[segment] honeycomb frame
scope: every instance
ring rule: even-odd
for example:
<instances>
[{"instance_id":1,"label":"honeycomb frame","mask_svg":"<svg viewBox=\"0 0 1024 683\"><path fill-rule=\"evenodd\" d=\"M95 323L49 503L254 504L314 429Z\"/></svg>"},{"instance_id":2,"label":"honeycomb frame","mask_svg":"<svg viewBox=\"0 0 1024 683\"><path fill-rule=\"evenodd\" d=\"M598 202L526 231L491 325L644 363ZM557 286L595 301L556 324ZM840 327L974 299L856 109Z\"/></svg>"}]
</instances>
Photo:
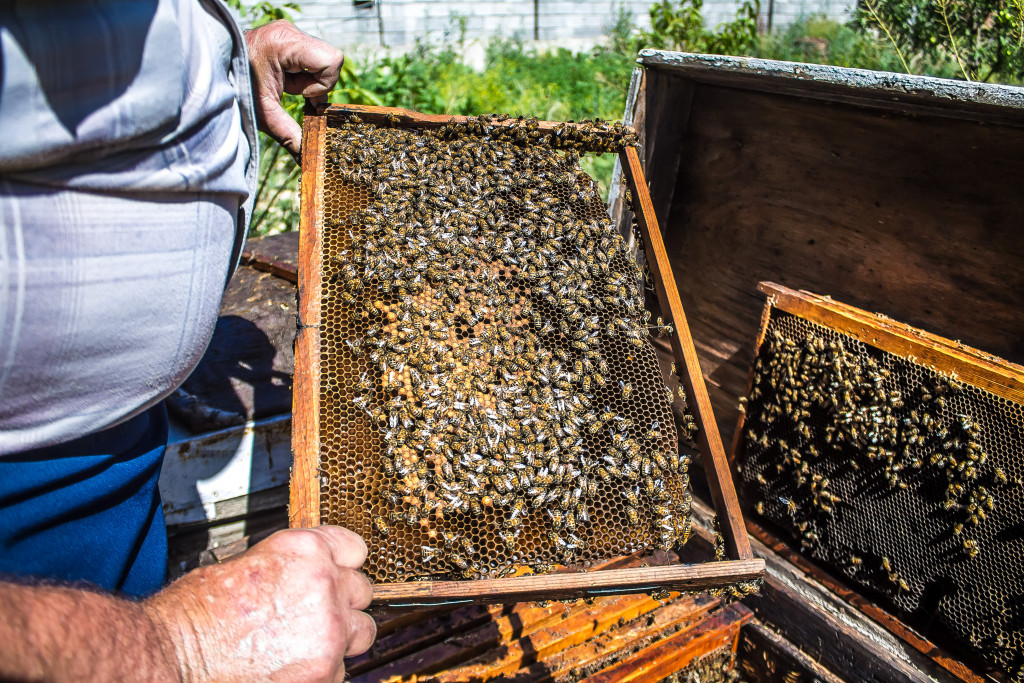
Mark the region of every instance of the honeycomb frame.
<instances>
[{"instance_id":1,"label":"honeycomb frame","mask_svg":"<svg viewBox=\"0 0 1024 683\"><path fill-rule=\"evenodd\" d=\"M391 604L431 604L456 601L499 602L511 599L569 597L666 589L703 590L757 578L763 571L763 561L752 558L743 527L734 490L678 297L665 296L675 290L634 147L616 148L611 136L595 135L586 144L594 151L619 151L627 184L637 201L636 223L646 239L647 255L663 309L678 332L672 338L682 382L687 391L699 432L703 460L722 519L728 561L705 565L693 565L589 572L587 577L569 573L501 578L477 578L457 581L433 580L402 582L386 581L375 584L375 601ZM366 122L407 127L436 127L473 119L464 117L428 116L399 109L333 105L305 118L304 128L301 232L300 239L300 322L296 345L295 405L293 412L293 449L295 456L292 481L290 520L292 527L310 527L321 523L320 489L329 485L320 465L320 355L323 332L320 305L324 276L322 263L325 197L324 192L328 131L343 124L354 113ZM541 129L554 132L560 124L540 122Z\"/></svg>"},{"instance_id":2,"label":"honeycomb frame","mask_svg":"<svg viewBox=\"0 0 1024 683\"><path fill-rule=\"evenodd\" d=\"M883 612L880 622L958 676L972 676L971 669L992 665L1019 681L1024 675L1024 626L1019 608L1024 590L1019 578L1024 540L1017 531L1024 516L1024 466L1018 454L1024 449L1024 368L952 341L826 298L762 281L759 289L768 295L748 386L735 436L735 466L753 516L771 523L772 532L752 525L752 532L765 542L777 543L774 537L789 538L793 554L814 560L809 571L875 619L881 611L830 578L834 575L864 591L885 608L986 664L964 665Z\"/></svg>"}]
</instances>

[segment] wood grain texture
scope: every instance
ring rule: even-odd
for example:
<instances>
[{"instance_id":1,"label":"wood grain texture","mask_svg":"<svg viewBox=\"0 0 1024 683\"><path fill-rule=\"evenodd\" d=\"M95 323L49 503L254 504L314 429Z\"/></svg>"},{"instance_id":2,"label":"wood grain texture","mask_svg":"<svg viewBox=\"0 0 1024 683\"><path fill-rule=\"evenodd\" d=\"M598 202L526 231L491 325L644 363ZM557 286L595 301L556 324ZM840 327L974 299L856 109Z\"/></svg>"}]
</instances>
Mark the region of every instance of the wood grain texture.
<instances>
[{"instance_id":1,"label":"wood grain texture","mask_svg":"<svg viewBox=\"0 0 1024 683\"><path fill-rule=\"evenodd\" d=\"M815 681L815 683L846 683L843 679L819 664L783 635L771 629L754 619L741 630L737 669L742 672L742 680L748 683L775 683L780 680L789 681Z\"/></svg>"},{"instance_id":2,"label":"wood grain texture","mask_svg":"<svg viewBox=\"0 0 1024 683\"><path fill-rule=\"evenodd\" d=\"M695 54L646 49L640 51L638 62L650 68L673 73L692 81L777 93L880 110L887 113L918 114L966 119L1002 125L1024 126L1024 92L1019 87L834 66L721 55Z\"/></svg>"},{"instance_id":3,"label":"wood grain texture","mask_svg":"<svg viewBox=\"0 0 1024 683\"><path fill-rule=\"evenodd\" d=\"M646 257L653 276L660 304L675 328L671 341L690 409L693 413L698 426L698 440L705 470L725 541L728 557L735 559L746 559L752 557L743 523L743 519L727 459L719 433L685 312L679 297L672 267L667 256L636 149L628 148L621 156L628 186L634 197L634 210L646 247Z\"/></svg>"},{"instance_id":4,"label":"wood grain texture","mask_svg":"<svg viewBox=\"0 0 1024 683\"><path fill-rule=\"evenodd\" d=\"M303 163L301 185L300 234L298 279L299 289L299 316L295 347L295 366L292 423L293 463L290 492L289 522L291 527L312 527L320 525L319 434L320 281L321 273L323 180L326 121L323 116L306 116L303 125Z\"/></svg>"},{"instance_id":5,"label":"wood grain texture","mask_svg":"<svg viewBox=\"0 0 1024 683\"><path fill-rule=\"evenodd\" d=\"M647 73L645 107L646 117L644 124L658 129L663 137L657 146L650 145L645 148L644 168L659 170L648 178L655 216L663 216L667 214L674 195L678 171L686 150L681 146L693 102L694 85L667 71L652 70Z\"/></svg>"},{"instance_id":6,"label":"wood grain texture","mask_svg":"<svg viewBox=\"0 0 1024 683\"><path fill-rule=\"evenodd\" d=\"M632 216L625 202L625 187L623 181L624 170L621 159L617 155L609 187L608 203L610 216L612 216L616 232L626 239L631 252L636 256L633 242ZM633 69L629 86L623 122L638 130L644 128L646 116L646 104L644 96L647 73L644 69L637 67Z\"/></svg>"},{"instance_id":7,"label":"wood grain texture","mask_svg":"<svg viewBox=\"0 0 1024 683\"><path fill-rule=\"evenodd\" d=\"M644 648L677 631L684 630L688 632L705 619L707 615L717 613L718 602L703 595L671 601L655 610L624 624L615 625L587 640L564 650L547 656L535 663L523 667L508 676L517 681L567 681L576 683L588 672L597 672L634 651Z\"/></svg>"},{"instance_id":8,"label":"wood grain texture","mask_svg":"<svg viewBox=\"0 0 1024 683\"><path fill-rule=\"evenodd\" d=\"M733 603L691 629L684 629L637 652L594 675L581 679L590 683L655 683L682 669L700 657L725 648L735 651L741 626L752 619L752 612L741 605Z\"/></svg>"},{"instance_id":9,"label":"wood grain texture","mask_svg":"<svg viewBox=\"0 0 1024 683\"><path fill-rule=\"evenodd\" d=\"M756 579L764 572L764 560L750 559L688 565L679 565L606 570L586 572L523 576L512 578L465 581L425 581L374 585L374 604L387 604L393 607L450 604L551 600L646 592L662 589L684 591L699 591L731 583Z\"/></svg>"},{"instance_id":10,"label":"wood grain texture","mask_svg":"<svg viewBox=\"0 0 1024 683\"><path fill-rule=\"evenodd\" d=\"M547 661L566 650L591 640L641 616L649 615L662 608L662 604L645 595L637 595L603 599L601 604L563 611L556 621L545 628L526 632L522 628L519 637L513 637L497 656L492 652L434 677L437 683L454 683L467 680L482 680L513 675L520 669L536 661ZM700 620L717 605L717 601L704 595L679 597L677 593L679 618L674 624L679 626Z\"/></svg>"},{"instance_id":11,"label":"wood grain texture","mask_svg":"<svg viewBox=\"0 0 1024 683\"><path fill-rule=\"evenodd\" d=\"M886 328L897 335L913 325L978 349L982 361L994 354L1015 363L1024 362L1024 206L1016 198L1024 181L1024 135L1021 110L919 95L910 107L905 99L851 92L850 83L833 83L825 87L791 78L787 85L752 74L691 73L673 66L672 73L695 88L685 136L679 141L671 121L640 131L645 147L673 146L681 161L669 211L662 216L669 252L715 412L722 431L736 433L738 397L746 394L764 304L756 285L763 280L820 293L907 323ZM759 603L778 612L779 625L803 645L822 642L820 634L803 626L806 615L785 600ZM872 657L869 646L858 645L846 661L864 665ZM877 680L917 680L907 667L900 673L878 674ZM675 88L680 80L660 79L661 88ZM648 92L648 101L668 94Z\"/></svg>"}]
</instances>

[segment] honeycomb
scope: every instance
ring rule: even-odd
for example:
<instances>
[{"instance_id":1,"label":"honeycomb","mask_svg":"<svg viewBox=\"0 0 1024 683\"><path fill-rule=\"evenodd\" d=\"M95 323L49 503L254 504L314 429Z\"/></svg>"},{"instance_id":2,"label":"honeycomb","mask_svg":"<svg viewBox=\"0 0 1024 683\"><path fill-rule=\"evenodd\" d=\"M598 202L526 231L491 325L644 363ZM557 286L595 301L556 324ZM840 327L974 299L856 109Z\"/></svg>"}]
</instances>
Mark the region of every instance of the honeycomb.
<instances>
[{"instance_id":1,"label":"honeycomb","mask_svg":"<svg viewBox=\"0 0 1024 683\"><path fill-rule=\"evenodd\" d=\"M364 570L373 582L506 576L526 567L541 573L558 565L578 567L642 550L684 543L690 531L688 457L680 452L671 401L647 332L667 332L668 324L651 323L643 308L643 277L609 219L595 182L579 168L580 151L627 142L620 128L599 124L600 137L568 125L544 134L533 120L521 119L499 126L489 116L430 129L366 123L354 116L328 128L325 157L321 300L320 403L321 521L350 528L363 536L370 550Z\"/></svg>"},{"instance_id":2,"label":"honeycomb","mask_svg":"<svg viewBox=\"0 0 1024 683\"><path fill-rule=\"evenodd\" d=\"M794 315L773 308L756 361L752 389L745 406L744 443L740 464L742 481L757 512L791 534L803 551L883 599L926 633L940 623L945 636L1019 679L1024 663L1024 407L969 384Z\"/></svg>"}]
</instances>

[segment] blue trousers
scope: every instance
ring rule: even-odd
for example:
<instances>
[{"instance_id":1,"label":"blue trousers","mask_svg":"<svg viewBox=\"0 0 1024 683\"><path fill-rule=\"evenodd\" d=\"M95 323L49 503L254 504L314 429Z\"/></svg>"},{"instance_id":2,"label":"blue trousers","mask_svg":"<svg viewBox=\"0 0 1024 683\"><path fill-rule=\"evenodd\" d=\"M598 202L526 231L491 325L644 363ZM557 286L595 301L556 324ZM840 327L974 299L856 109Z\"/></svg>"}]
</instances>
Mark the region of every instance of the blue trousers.
<instances>
[{"instance_id":1,"label":"blue trousers","mask_svg":"<svg viewBox=\"0 0 1024 683\"><path fill-rule=\"evenodd\" d=\"M35 577L67 582L82 583L132 596L143 596L160 589L166 577L167 539L157 483L169 429L163 402L120 425L62 444L0 458L0 574L10 577Z\"/></svg>"}]
</instances>

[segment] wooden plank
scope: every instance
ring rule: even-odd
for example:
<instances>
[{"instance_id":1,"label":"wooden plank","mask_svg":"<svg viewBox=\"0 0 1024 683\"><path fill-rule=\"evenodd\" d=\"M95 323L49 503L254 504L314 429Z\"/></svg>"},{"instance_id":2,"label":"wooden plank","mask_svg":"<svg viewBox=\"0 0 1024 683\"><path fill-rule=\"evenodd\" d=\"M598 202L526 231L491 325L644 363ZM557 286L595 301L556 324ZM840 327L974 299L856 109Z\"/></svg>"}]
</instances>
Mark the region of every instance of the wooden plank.
<instances>
[{"instance_id":1,"label":"wooden plank","mask_svg":"<svg viewBox=\"0 0 1024 683\"><path fill-rule=\"evenodd\" d=\"M610 183L608 200L609 214L612 218L617 233L626 239L632 253L634 246L630 241L633 236L630 212L626 209L622 162L617 154ZM623 123L633 127L641 136L646 116L646 104L643 96L647 71L639 67L635 67L631 76L623 118Z\"/></svg>"},{"instance_id":2,"label":"wooden plank","mask_svg":"<svg viewBox=\"0 0 1024 683\"><path fill-rule=\"evenodd\" d=\"M402 671L403 664L394 663L409 658L420 661L418 653L425 651L450 638L471 631L484 628L503 612L510 609L506 606L469 605L463 607L434 610L421 610L405 613L411 616L427 615L427 618L419 618L413 623L406 624L400 629L391 629L389 633L382 634L378 629L378 636L370 650L363 654L345 660L346 672L352 677L365 677L369 680L384 678L384 671Z\"/></svg>"},{"instance_id":3,"label":"wooden plank","mask_svg":"<svg viewBox=\"0 0 1024 683\"><path fill-rule=\"evenodd\" d=\"M513 610L520 609L519 620L523 630L528 624L560 612L560 608L552 606L548 612L521 612L533 606L521 605L514 607L507 605L467 605L462 607L427 610L421 609L405 613L417 617L424 615L441 615L434 618L416 620L415 624L399 633L385 629L384 624L379 625L377 640L369 652L346 661L346 667L350 674L358 675L387 663L409 656L419 660L414 654L419 650L423 650L452 636L478 628ZM598 565L598 569L635 566L641 564L641 556L631 556L617 559ZM652 564L661 564L677 560L674 556L666 555L648 558ZM403 612L393 609L388 612L392 616ZM396 623L393 618L389 623Z\"/></svg>"},{"instance_id":4,"label":"wooden plank","mask_svg":"<svg viewBox=\"0 0 1024 683\"><path fill-rule=\"evenodd\" d=\"M694 81L754 89L867 107L890 112L947 116L1006 125L1024 126L1024 92L1017 87L897 73L815 64L769 60L757 58L685 53L646 49L640 51L638 61L645 66L675 73Z\"/></svg>"},{"instance_id":5,"label":"wooden plank","mask_svg":"<svg viewBox=\"0 0 1024 683\"><path fill-rule=\"evenodd\" d=\"M593 606L573 612L547 628L515 638L496 651L491 651L463 665L435 675L431 680L440 683L454 683L467 680L486 680L491 678L513 676L519 669L539 661L546 662L559 653L587 641L618 626L662 608L663 604L646 596L621 596L623 597L598 599ZM679 598L685 612L680 618L680 624L696 621L714 606L715 602L676 594L672 598Z\"/></svg>"},{"instance_id":6,"label":"wooden plank","mask_svg":"<svg viewBox=\"0 0 1024 683\"><path fill-rule=\"evenodd\" d=\"M971 683L982 683L984 679L965 664L957 659L888 612L865 598L808 560L753 521L747 520L747 527L753 537L798 569L913 648L963 681Z\"/></svg>"},{"instance_id":7,"label":"wooden plank","mask_svg":"<svg viewBox=\"0 0 1024 683\"><path fill-rule=\"evenodd\" d=\"M357 115L362 121L383 125L407 126L426 128L439 128L453 123L457 124L476 121L476 116L430 115L402 108L351 104L332 104L323 110L331 127L344 123L350 115ZM549 121L537 121L536 130L545 133L552 133L561 127L567 126L585 131L600 140L614 141L619 134L611 130L604 131L593 129L589 124ZM488 125L501 128L519 125L524 117L512 117L500 121L496 119L488 121ZM548 142L553 146L558 147L558 140L553 138Z\"/></svg>"},{"instance_id":8,"label":"wooden plank","mask_svg":"<svg viewBox=\"0 0 1024 683\"><path fill-rule=\"evenodd\" d=\"M355 678L358 683L391 679L395 677L406 678L414 677L421 678L460 666L464 663L495 648L506 646L514 641L558 624L567 617L584 609L581 605L563 606L559 604L543 606L530 603L521 603L513 605L491 605L484 608L477 606L466 606L460 610L485 609L488 618L473 628L447 633L443 639L437 639L428 647L417 649L402 657L389 662Z\"/></svg>"},{"instance_id":9,"label":"wooden plank","mask_svg":"<svg viewBox=\"0 0 1024 683\"><path fill-rule=\"evenodd\" d=\"M295 343L295 368L293 402L293 462L289 518L291 527L314 527L320 524L319 431L319 330L320 317L321 245L324 157L326 130L326 117L306 115L303 125L303 167L302 171L299 260L299 307L298 330Z\"/></svg>"},{"instance_id":10,"label":"wooden plank","mask_svg":"<svg viewBox=\"0 0 1024 683\"><path fill-rule=\"evenodd\" d=\"M810 292L793 290L771 282L761 282L758 288L769 296L769 305L853 337L867 344L948 375L954 373L967 383L1019 404L1024 403L1024 368L927 332L835 302L830 299Z\"/></svg>"},{"instance_id":11,"label":"wooden plank","mask_svg":"<svg viewBox=\"0 0 1024 683\"><path fill-rule=\"evenodd\" d=\"M703 590L726 584L757 579L765 569L761 559L750 559L690 565L657 566L544 575L530 575L513 578L454 581L414 582L375 585L373 599L375 604L387 604L393 607L448 604L549 600L647 592L663 589L684 591Z\"/></svg>"},{"instance_id":12,"label":"wooden plank","mask_svg":"<svg viewBox=\"0 0 1024 683\"><path fill-rule=\"evenodd\" d=\"M732 604L717 612L691 629L683 630L656 642L594 675L583 678L589 683L657 682L682 669L698 658L724 648L735 651L740 628L752 618L752 612L739 604Z\"/></svg>"},{"instance_id":13,"label":"wooden plank","mask_svg":"<svg viewBox=\"0 0 1024 683\"><path fill-rule=\"evenodd\" d=\"M671 265L668 258L635 148L628 148L621 154L629 188L633 195L637 221L644 238L647 260L654 278L660 305L674 326L676 332L670 337L680 371L679 375L698 426L698 440L707 477L725 541L728 557L742 560L752 556L743 523L742 514L719 433L686 316L680 300Z\"/></svg>"},{"instance_id":14,"label":"wooden plank","mask_svg":"<svg viewBox=\"0 0 1024 683\"><path fill-rule=\"evenodd\" d=\"M298 284L298 270L299 232L287 232L248 240L241 257L242 263L256 269L271 273L278 277L294 284Z\"/></svg>"},{"instance_id":15,"label":"wooden plank","mask_svg":"<svg viewBox=\"0 0 1024 683\"><path fill-rule=\"evenodd\" d=\"M507 677L524 683L528 681L579 681L585 673L597 671L624 654L645 647L672 630L690 628L718 605L720 601L705 594L692 596L693 602L678 600L670 602L643 618L634 620L599 634L588 640L519 669Z\"/></svg>"}]
</instances>

